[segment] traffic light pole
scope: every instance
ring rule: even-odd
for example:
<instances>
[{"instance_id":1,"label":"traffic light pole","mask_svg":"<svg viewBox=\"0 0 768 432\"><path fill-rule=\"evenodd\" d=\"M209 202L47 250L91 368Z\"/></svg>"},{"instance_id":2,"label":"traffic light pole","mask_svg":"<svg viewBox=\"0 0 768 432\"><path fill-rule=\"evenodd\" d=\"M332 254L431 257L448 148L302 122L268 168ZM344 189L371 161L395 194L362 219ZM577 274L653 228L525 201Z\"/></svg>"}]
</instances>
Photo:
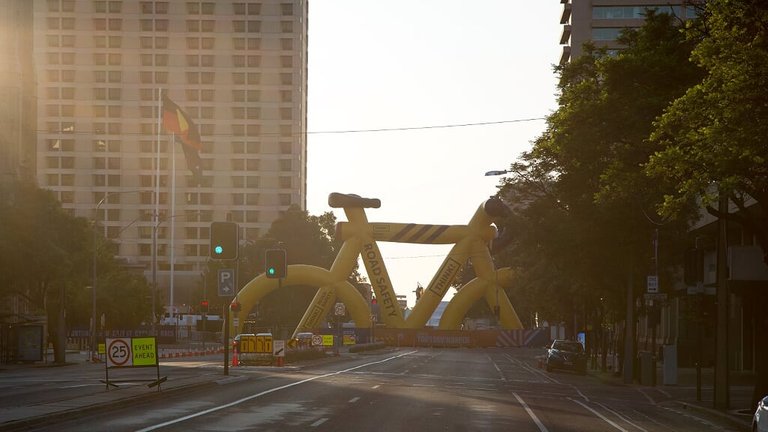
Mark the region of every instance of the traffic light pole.
<instances>
[{"instance_id":1,"label":"traffic light pole","mask_svg":"<svg viewBox=\"0 0 768 432\"><path fill-rule=\"evenodd\" d=\"M229 353L230 345L229 341L230 337L229 323L230 317L230 303L224 306L225 309L224 314L225 318L224 335L224 375L227 376L229 375Z\"/></svg>"}]
</instances>

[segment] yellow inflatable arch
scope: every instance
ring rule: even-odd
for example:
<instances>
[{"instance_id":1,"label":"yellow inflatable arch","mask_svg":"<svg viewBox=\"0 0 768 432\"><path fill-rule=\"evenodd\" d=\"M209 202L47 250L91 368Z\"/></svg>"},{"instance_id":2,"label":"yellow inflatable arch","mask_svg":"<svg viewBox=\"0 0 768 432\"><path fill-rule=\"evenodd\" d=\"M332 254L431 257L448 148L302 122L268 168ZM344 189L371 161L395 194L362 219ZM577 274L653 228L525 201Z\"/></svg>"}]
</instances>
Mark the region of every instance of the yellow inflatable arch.
<instances>
[{"instance_id":1,"label":"yellow inflatable arch","mask_svg":"<svg viewBox=\"0 0 768 432\"><path fill-rule=\"evenodd\" d=\"M367 327L370 322L370 310L367 303L363 297L353 285L345 281L338 282L334 281L329 270L309 265L296 264L289 266L289 272L280 285L284 289L289 289L293 286L312 286L320 288L310 307L305 314L305 318L310 314L313 318L306 327L318 326L337 299L344 303L353 321L360 327ZM237 294L232 303L238 302L241 307L238 313L233 312L233 318L238 318L241 323L253 308L267 295L279 287L278 279L268 279L265 274L261 274L245 285ZM235 335L234 320L230 319L229 323L230 327L230 334Z\"/></svg>"}]
</instances>

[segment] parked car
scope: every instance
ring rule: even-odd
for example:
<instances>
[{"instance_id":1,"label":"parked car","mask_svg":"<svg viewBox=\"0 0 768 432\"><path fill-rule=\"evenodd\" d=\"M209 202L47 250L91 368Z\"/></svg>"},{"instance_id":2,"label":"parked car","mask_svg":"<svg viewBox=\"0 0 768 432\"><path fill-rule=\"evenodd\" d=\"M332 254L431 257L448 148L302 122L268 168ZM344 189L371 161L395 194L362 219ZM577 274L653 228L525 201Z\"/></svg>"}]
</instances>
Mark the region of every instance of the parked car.
<instances>
[{"instance_id":1,"label":"parked car","mask_svg":"<svg viewBox=\"0 0 768 432\"><path fill-rule=\"evenodd\" d=\"M545 362L546 370L551 371L554 369L564 369L576 371L581 374L585 374L587 361L585 351L581 343L574 341L557 339L553 341L552 345L548 348Z\"/></svg>"},{"instance_id":2,"label":"parked car","mask_svg":"<svg viewBox=\"0 0 768 432\"><path fill-rule=\"evenodd\" d=\"M768 432L768 396L766 396L759 401L753 417L752 424L752 432Z\"/></svg>"}]
</instances>

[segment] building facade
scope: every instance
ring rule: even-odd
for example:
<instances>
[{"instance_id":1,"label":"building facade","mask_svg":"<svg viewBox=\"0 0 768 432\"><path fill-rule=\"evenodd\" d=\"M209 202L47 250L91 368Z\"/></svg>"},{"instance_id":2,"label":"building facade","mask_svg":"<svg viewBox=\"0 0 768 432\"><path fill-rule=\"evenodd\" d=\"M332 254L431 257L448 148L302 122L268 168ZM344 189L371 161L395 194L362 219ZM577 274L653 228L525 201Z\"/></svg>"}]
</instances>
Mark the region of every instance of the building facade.
<instances>
[{"instance_id":1,"label":"building facade","mask_svg":"<svg viewBox=\"0 0 768 432\"><path fill-rule=\"evenodd\" d=\"M647 9L654 9L660 12L667 12L683 19L689 19L696 16L696 9L687 0L673 0L669 1L651 0L561 0L563 7L563 12L561 16L561 23L563 27L560 43L563 47L560 64L564 64L581 54L584 42L592 41L596 47L605 47L610 50L617 50L622 48L616 40L623 29L642 27Z\"/></svg>"},{"instance_id":2,"label":"building facade","mask_svg":"<svg viewBox=\"0 0 768 432\"><path fill-rule=\"evenodd\" d=\"M11 1L3 3L3 12L0 16L0 128L3 132L0 136L0 184L17 180L34 181L36 173L36 125L35 70L33 60L33 34L32 30L33 14L33 3L24 1Z\"/></svg>"},{"instance_id":3,"label":"building facade","mask_svg":"<svg viewBox=\"0 0 768 432\"><path fill-rule=\"evenodd\" d=\"M120 245L118 255L128 265L142 267L150 281L154 253L153 238L157 235L157 288L165 304L188 305L199 298L201 277L209 257L210 222L230 220L239 223L241 240L254 240L265 233L273 221L292 204L306 209L307 0L207 1L34 0L34 62L37 76L38 184L55 192L64 207L75 215L95 220L105 236ZM160 127L161 97L167 97L181 107L196 124L202 140L202 180L194 183L180 144Z\"/></svg>"}]
</instances>

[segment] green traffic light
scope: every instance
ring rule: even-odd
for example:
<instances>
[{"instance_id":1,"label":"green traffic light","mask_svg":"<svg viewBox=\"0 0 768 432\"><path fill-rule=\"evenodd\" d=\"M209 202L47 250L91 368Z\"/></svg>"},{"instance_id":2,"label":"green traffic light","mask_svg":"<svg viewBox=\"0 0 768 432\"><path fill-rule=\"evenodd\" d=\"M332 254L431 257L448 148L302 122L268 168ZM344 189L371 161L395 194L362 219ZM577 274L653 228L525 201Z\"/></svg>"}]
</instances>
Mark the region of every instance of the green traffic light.
<instances>
[{"instance_id":1,"label":"green traffic light","mask_svg":"<svg viewBox=\"0 0 768 432\"><path fill-rule=\"evenodd\" d=\"M219 245L217 245L216 247L215 245L214 252L218 255L219 255L223 253L223 247Z\"/></svg>"},{"instance_id":2,"label":"green traffic light","mask_svg":"<svg viewBox=\"0 0 768 432\"><path fill-rule=\"evenodd\" d=\"M276 269L273 267L271 267L267 269L267 273L270 275L275 275L276 273Z\"/></svg>"}]
</instances>

